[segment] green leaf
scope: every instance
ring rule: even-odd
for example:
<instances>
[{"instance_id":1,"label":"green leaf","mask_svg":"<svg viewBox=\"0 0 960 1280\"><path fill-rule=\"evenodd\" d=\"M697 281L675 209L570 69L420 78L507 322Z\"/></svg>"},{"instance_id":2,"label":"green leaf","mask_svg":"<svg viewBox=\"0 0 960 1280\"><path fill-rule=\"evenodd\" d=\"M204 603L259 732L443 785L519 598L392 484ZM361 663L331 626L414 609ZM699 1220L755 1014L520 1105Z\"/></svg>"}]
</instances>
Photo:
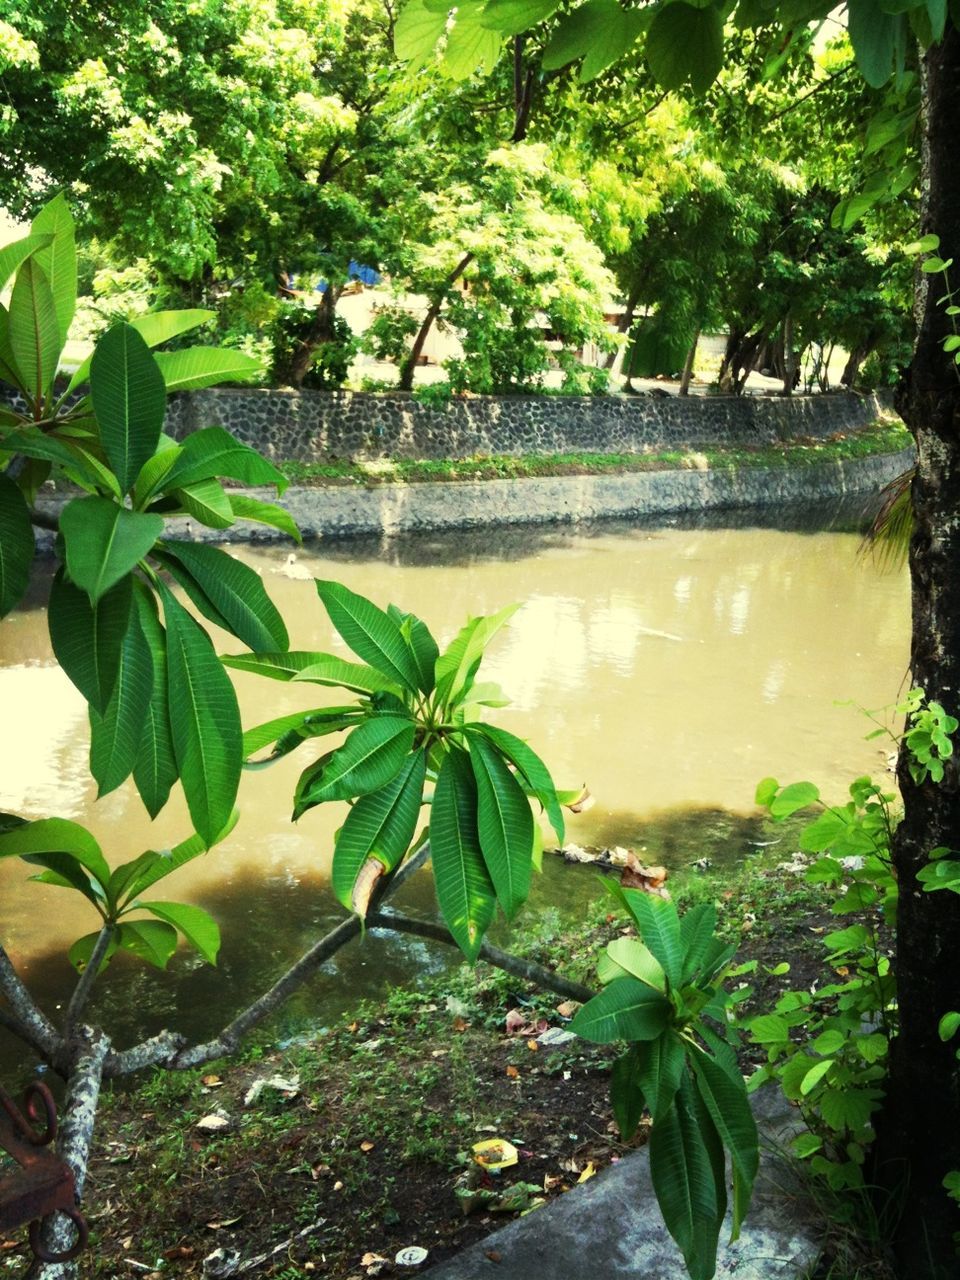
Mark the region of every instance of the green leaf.
<instances>
[{"instance_id":1,"label":"green leaf","mask_svg":"<svg viewBox=\"0 0 960 1280\"><path fill-rule=\"evenodd\" d=\"M681 943L683 952L682 985L691 982L709 954L717 921L716 909L709 903L701 903L687 910L680 922Z\"/></svg>"},{"instance_id":2,"label":"green leaf","mask_svg":"<svg viewBox=\"0 0 960 1280\"><path fill-rule=\"evenodd\" d=\"M774 1014L757 1016L749 1022L749 1028L753 1042L763 1044L779 1043L789 1039L789 1025L782 1016Z\"/></svg>"},{"instance_id":3,"label":"green leaf","mask_svg":"<svg viewBox=\"0 0 960 1280\"><path fill-rule=\"evenodd\" d=\"M164 480L164 491L169 491L212 478L232 478L248 485L274 485L281 494L287 486L287 480L279 470L254 450L238 441L224 428L210 427L189 433L181 444L178 458Z\"/></svg>"},{"instance_id":4,"label":"green leaf","mask_svg":"<svg viewBox=\"0 0 960 1280\"><path fill-rule=\"evenodd\" d=\"M215 321L217 312L211 310L193 308L156 311L136 317L129 322L143 338L148 347L153 348L202 325Z\"/></svg>"},{"instance_id":5,"label":"green leaf","mask_svg":"<svg viewBox=\"0 0 960 1280\"><path fill-rule=\"evenodd\" d=\"M481 850L501 907L509 920L529 896L532 869L533 817L527 798L501 756L483 737L472 736L470 759L476 781L478 798L477 821Z\"/></svg>"},{"instance_id":6,"label":"green leaf","mask_svg":"<svg viewBox=\"0 0 960 1280\"><path fill-rule=\"evenodd\" d=\"M497 31L506 36L512 36L522 34L553 14L559 6L559 0L488 0L482 12L480 19L482 25Z\"/></svg>"},{"instance_id":7,"label":"green leaf","mask_svg":"<svg viewBox=\"0 0 960 1280\"><path fill-rule=\"evenodd\" d=\"M540 757L522 740L509 732L491 725L478 724L470 728L470 733L482 733L514 765L527 788L537 797L544 809L558 839L562 844L565 834L565 825L555 786L549 772Z\"/></svg>"},{"instance_id":8,"label":"green leaf","mask_svg":"<svg viewBox=\"0 0 960 1280\"><path fill-rule=\"evenodd\" d=\"M814 785L808 782L800 782L785 786L769 804L769 810L773 818L780 819L790 816L794 813L815 803L819 798L819 791Z\"/></svg>"},{"instance_id":9,"label":"green leaf","mask_svg":"<svg viewBox=\"0 0 960 1280\"><path fill-rule=\"evenodd\" d=\"M446 75L455 80L465 80L476 72L487 76L493 71L499 57L502 41L499 33L483 26L480 5L467 3L462 0L457 6L453 23L447 30L447 36L441 68Z\"/></svg>"},{"instance_id":10,"label":"green leaf","mask_svg":"<svg viewBox=\"0 0 960 1280\"><path fill-rule=\"evenodd\" d=\"M370 858L375 858L388 873L400 863L413 841L423 799L423 789L426 772L426 757L423 750L418 750L407 758L399 773L378 790L362 796L354 803L336 838L331 879L334 894L346 909L366 915L366 903L358 904L354 899L354 889L359 873Z\"/></svg>"},{"instance_id":11,"label":"green leaf","mask_svg":"<svg viewBox=\"0 0 960 1280\"><path fill-rule=\"evenodd\" d=\"M294 806L294 819L298 818L309 808L328 800L344 800L379 790L398 774L412 748L416 727L413 721L403 717L384 715L369 719L353 730L339 749L304 772L298 783Z\"/></svg>"},{"instance_id":12,"label":"green leaf","mask_svg":"<svg viewBox=\"0 0 960 1280\"><path fill-rule=\"evenodd\" d=\"M477 826L477 787L467 753L452 745L439 770L431 809L430 826L430 846L437 898L441 913L453 938L469 961L476 961L486 931L495 914L496 894L481 848Z\"/></svg>"},{"instance_id":13,"label":"green leaf","mask_svg":"<svg viewBox=\"0 0 960 1280\"><path fill-rule=\"evenodd\" d=\"M40 236L50 235L50 242L34 254L34 261L43 270L52 292L58 324L60 348L65 344L76 306L77 276L77 262L73 219L64 195L60 193L47 203L34 218L31 225L31 232Z\"/></svg>"},{"instance_id":14,"label":"green leaf","mask_svg":"<svg viewBox=\"0 0 960 1280\"><path fill-rule=\"evenodd\" d=\"M613 976L631 975L661 993L665 991L665 977L663 969L650 950L639 939L623 936L614 939L608 944L605 953L620 972ZM608 980L601 975L602 982Z\"/></svg>"},{"instance_id":15,"label":"green leaf","mask_svg":"<svg viewBox=\"0 0 960 1280\"><path fill-rule=\"evenodd\" d=\"M184 390L194 390L221 383L247 381L263 372L265 366L262 361L237 350L227 348L205 347L193 347L170 352L162 352L153 356L164 380L167 394Z\"/></svg>"},{"instance_id":16,"label":"green leaf","mask_svg":"<svg viewBox=\"0 0 960 1280\"><path fill-rule=\"evenodd\" d=\"M672 1107L682 1078L686 1059L686 1054L683 1045L673 1032L668 1029L654 1039L638 1043L636 1061L637 1077L654 1124Z\"/></svg>"},{"instance_id":17,"label":"green leaf","mask_svg":"<svg viewBox=\"0 0 960 1280\"><path fill-rule=\"evenodd\" d=\"M779 789L779 784L775 778L765 778L757 785L755 796L755 803L761 807L768 808Z\"/></svg>"},{"instance_id":18,"label":"green leaf","mask_svg":"<svg viewBox=\"0 0 960 1280\"><path fill-rule=\"evenodd\" d=\"M427 696L433 691L435 682L435 669L439 651L436 641L424 622L413 614L406 613L392 604L388 606L387 613L398 625L405 642L410 651L417 669L419 687Z\"/></svg>"},{"instance_id":19,"label":"green leaf","mask_svg":"<svg viewBox=\"0 0 960 1280\"><path fill-rule=\"evenodd\" d=\"M207 844L212 844L229 820L236 799L242 763L242 735L236 695L206 633L161 584L160 589L167 631L169 710L174 751L190 813L196 829Z\"/></svg>"},{"instance_id":20,"label":"green leaf","mask_svg":"<svg viewBox=\"0 0 960 1280\"><path fill-rule=\"evenodd\" d=\"M100 910L103 902L103 891L74 855L65 853L22 854L22 861L47 868L45 872L30 877L31 881L65 887L78 891Z\"/></svg>"},{"instance_id":21,"label":"green leaf","mask_svg":"<svg viewBox=\"0 0 960 1280\"><path fill-rule=\"evenodd\" d=\"M604 1044L623 1039L645 1041L656 1039L666 1029L671 1013L671 1005L665 997L644 983L631 976L614 980L580 1009L571 1022L570 1028L574 1033L591 1042Z\"/></svg>"},{"instance_id":22,"label":"green leaf","mask_svg":"<svg viewBox=\"0 0 960 1280\"><path fill-rule=\"evenodd\" d=\"M153 675L150 699L144 715L138 752L133 771L135 785L151 818L155 818L165 805L172 787L179 775L170 725L166 634L159 620L153 598L143 584L135 585L135 600L140 626L151 653Z\"/></svg>"},{"instance_id":23,"label":"green leaf","mask_svg":"<svg viewBox=\"0 0 960 1280\"><path fill-rule=\"evenodd\" d=\"M723 18L715 7L700 8L675 0L662 6L655 15L646 39L645 54L652 74L663 89L675 90L688 81L696 94L704 94L712 84L723 66Z\"/></svg>"},{"instance_id":24,"label":"green leaf","mask_svg":"<svg viewBox=\"0 0 960 1280\"><path fill-rule=\"evenodd\" d=\"M314 660L299 670L291 677L294 682L314 683L329 687L339 687L362 694L382 692L401 693L400 687L394 680L371 667L342 659L333 655L317 653L308 656Z\"/></svg>"},{"instance_id":25,"label":"green leaf","mask_svg":"<svg viewBox=\"0 0 960 1280\"><path fill-rule=\"evenodd\" d=\"M139 756L153 688L153 664L150 646L141 627L138 609L133 609L121 649L121 658L110 700L102 713L91 707L89 711L91 733L90 756L90 771L98 785L98 798L102 798L122 784L133 770Z\"/></svg>"},{"instance_id":26,"label":"green leaf","mask_svg":"<svg viewBox=\"0 0 960 1280\"><path fill-rule=\"evenodd\" d=\"M35 542L28 507L18 486L5 475L0 474L0 617L4 616L19 603L29 584L30 572L35 550Z\"/></svg>"},{"instance_id":27,"label":"green leaf","mask_svg":"<svg viewBox=\"0 0 960 1280\"><path fill-rule=\"evenodd\" d=\"M881 1091L877 1089L868 1089L856 1088L848 1084L844 1088L827 1089L819 1100L820 1113L832 1130L842 1133L846 1128L856 1133L866 1128L878 1106Z\"/></svg>"},{"instance_id":28,"label":"green leaf","mask_svg":"<svg viewBox=\"0 0 960 1280\"><path fill-rule=\"evenodd\" d=\"M273 527L287 534L298 544L302 543L302 536L298 527L287 511L280 506L244 495L240 495L231 492L227 496L235 518L265 524Z\"/></svg>"},{"instance_id":29,"label":"green leaf","mask_svg":"<svg viewBox=\"0 0 960 1280\"><path fill-rule=\"evenodd\" d=\"M153 860L148 860L144 854L144 867L128 884L126 890L129 898L134 897L189 862L207 852L208 845L199 834L193 834L170 850L158 852ZM231 813L227 823L210 843L211 846L226 838L232 830L239 816L238 812L235 808Z\"/></svg>"},{"instance_id":30,"label":"green leaf","mask_svg":"<svg viewBox=\"0 0 960 1280\"><path fill-rule=\"evenodd\" d=\"M51 233L32 234L3 246L0 250L0 294L4 291L14 273L25 260L51 243L52 237Z\"/></svg>"},{"instance_id":31,"label":"green leaf","mask_svg":"<svg viewBox=\"0 0 960 1280\"><path fill-rule=\"evenodd\" d=\"M614 1064L611 1070L610 1089L612 1109L622 1141L628 1141L636 1132L643 1114L645 1099L638 1077L637 1060L640 1044L633 1044Z\"/></svg>"},{"instance_id":32,"label":"green leaf","mask_svg":"<svg viewBox=\"0 0 960 1280\"><path fill-rule=\"evenodd\" d=\"M682 979L684 954L679 921L675 905L665 899L642 892L635 892L628 895L628 902L642 939L662 968L671 986L680 987Z\"/></svg>"},{"instance_id":33,"label":"green leaf","mask_svg":"<svg viewBox=\"0 0 960 1280\"><path fill-rule=\"evenodd\" d=\"M757 1128L743 1078L736 1066L729 1072L717 1061L705 1053L695 1052L689 1055L700 1095L741 1179L741 1194L736 1198L731 1238L736 1239L739 1234L743 1214L748 1206L759 1165L759 1142Z\"/></svg>"},{"instance_id":34,"label":"green leaf","mask_svg":"<svg viewBox=\"0 0 960 1280\"><path fill-rule=\"evenodd\" d=\"M51 818L25 823L11 830L0 832L0 857L55 854L68 854L89 871L105 893L110 879L110 871L99 845L91 834L78 824L64 819Z\"/></svg>"},{"instance_id":35,"label":"green leaf","mask_svg":"<svg viewBox=\"0 0 960 1280\"><path fill-rule=\"evenodd\" d=\"M881 88L891 76L894 68L894 58L901 18L881 11L873 0L848 0L847 7L848 18L847 23L848 33L860 71L869 85L874 88Z\"/></svg>"},{"instance_id":36,"label":"green leaf","mask_svg":"<svg viewBox=\"0 0 960 1280\"><path fill-rule=\"evenodd\" d=\"M219 549L201 544L166 540L162 545L165 553L184 569L199 589L199 595L193 592L189 581L176 572L176 564L170 567L195 603L210 619L219 625L226 624L228 630L252 650L285 650L290 642L281 616L267 594L260 576L250 567ZM213 605L212 612L204 607L206 601Z\"/></svg>"},{"instance_id":37,"label":"green leaf","mask_svg":"<svg viewBox=\"0 0 960 1280\"><path fill-rule=\"evenodd\" d=\"M111 910L115 912L119 906L130 904L124 902L124 898L136 896L131 890L141 875L150 870L162 856L154 850L147 850L134 859L113 869L108 886L107 897Z\"/></svg>"},{"instance_id":38,"label":"green leaf","mask_svg":"<svg viewBox=\"0 0 960 1280\"><path fill-rule=\"evenodd\" d=\"M124 922L118 926L116 936L118 947L128 951L157 968L165 969L177 946L177 931L174 926L163 921L140 921Z\"/></svg>"},{"instance_id":39,"label":"green leaf","mask_svg":"<svg viewBox=\"0 0 960 1280\"><path fill-rule=\"evenodd\" d=\"M68 961L78 972L82 972L88 964L99 937L99 931L84 936L74 942L68 950ZM119 946L118 938L119 930L115 930L108 944L99 972L103 973Z\"/></svg>"},{"instance_id":40,"label":"green leaf","mask_svg":"<svg viewBox=\"0 0 960 1280\"><path fill-rule=\"evenodd\" d=\"M930 23L932 42L938 42L943 38L948 10L947 0L926 0L926 8Z\"/></svg>"},{"instance_id":41,"label":"green leaf","mask_svg":"<svg viewBox=\"0 0 960 1280\"><path fill-rule=\"evenodd\" d=\"M397 59L410 63L410 71L415 72L434 60L436 45L447 28L448 10L432 11L420 0L407 0L396 21L394 36L394 46Z\"/></svg>"},{"instance_id":42,"label":"green leaf","mask_svg":"<svg viewBox=\"0 0 960 1280\"><path fill-rule=\"evenodd\" d=\"M231 502L222 485L216 479L209 479L174 491L173 496L180 504L185 511L207 527L218 529L229 528L234 522L234 514Z\"/></svg>"},{"instance_id":43,"label":"green leaf","mask_svg":"<svg viewBox=\"0 0 960 1280\"><path fill-rule=\"evenodd\" d=\"M924 253L936 252L939 248L940 244L940 240L939 236L932 234L924 236L918 240L910 243L904 246L903 252L908 255L914 255Z\"/></svg>"},{"instance_id":44,"label":"green leaf","mask_svg":"<svg viewBox=\"0 0 960 1280\"><path fill-rule=\"evenodd\" d=\"M165 414L166 402L163 378L144 340L130 324L117 323L99 339L91 361L90 381L92 405L99 425L101 445L125 495L131 490L141 469L157 448Z\"/></svg>"},{"instance_id":45,"label":"green leaf","mask_svg":"<svg viewBox=\"0 0 960 1280\"><path fill-rule=\"evenodd\" d=\"M91 496L72 500L64 508L60 517L60 527L66 543L66 565L71 581L86 592L94 605L145 557L163 531L163 521L161 517L127 509L107 498Z\"/></svg>"},{"instance_id":46,"label":"green leaf","mask_svg":"<svg viewBox=\"0 0 960 1280\"><path fill-rule=\"evenodd\" d=\"M106 709L114 687L120 663L123 640L129 623L132 605L132 580L127 576L93 605L86 594L71 583L61 568L54 577L49 600L48 623L53 650L66 675L95 709L102 712Z\"/></svg>"},{"instance_id":47,"label":"green leaf","mask_svg":"<svg viewBox=\"0 0 960 1280\"><path fill-rule=\"evenodd\" d=\"M952 1011L945 1014L940 1018L938 1026L938 1034L941 1041L946 1042L952 1039L960 1027L960 1013Z\"/></svg>"},{"instance_id":48,"label":"green leaf","mask_svg":"<svg viewBox=\"0 0 960 1280\"><path fill-rule=\"evenodd\" d=\"M362 714L362 708L338 707L306 712L295 712L259 725L245 731L243 737L243 749L245 760L271 743L278 743L280 739L297 736L300 742L353 725Z\"/></svg>"},{"instance_id":49,"label":"green leaf","mask_svg":"<svg viewBox=\"0 0 960 1280\"><path fill-rule=\"evenodd\" d=\"M11 294L9 309L9 339L11 351L24 386L31 400L39 404L52 386L57 370L61 346L58 320L54 298L47 277L33 258L27 258L20 267Z\"/></svg>"},{"instance_id":50,"label":"green leaf","mask_svg":"<svg viewBox=\"0 0 960 1280\"><path fill-rule=\"evenodd\" d=\"M221 942L219 927L210 914L198 906L171 902L139 902L138 906L171 925L184 936L188 943L211 965L215 965ZM146 923L138 921L132 923L141 924Z\"/></svg>"},{"instance_id":51,"label":"green leaf","mask_svg":"<svg viewBox=\"0 0 960 1280\"><path fill-rule=\"evenodd\" d=\"M223 655L221 659L224 665L230 668L281 681L290 681L300 672L311 666L344 661L330 655L308 651L289 651L281 653L263 653ZM394 687L391 682L387 681L388 687ZM330 683L340 684L339 680ZM365 669L358 667L360 671Z\"/></svg>"},{"instance_id":52,"label":"green leaf","mask_svg":"<svg viewBox=\"0 0 960 1280\"><path fill-rule=\"evenodd\" d=\"M435 673L437 694L442 701L448 704L454 703L464 694L477 671L485 650L494 636L519 608L519 604L512 604L494 615L471 619L461 630L442 655L437 659Z\"/></svg>"},{"instance_id":53,"label":"green leaf","mask_svg":"<svg viewBox=\"0 0 960 1280\"><path fill-rule=\"evenodd\" d=\"M709 1134L700 1124L693 1087L684 1077L674 1106L653 1126L649 1144L650 1172L658 1203L668 1230L683 1254L691 1280L712 1280L716 1264L716 1250L725 1191L717 1186L714 1163L707 1145Z\"/></svg>"},{"instance_id":54,"label":"green leaf","mask_svg":"<svg viewBox=\"0 0 960 1280\"><path fill-rule=\"evenodd\" d=\"M354 653L364 661L412 693L416 693L419 686L417 666L397 623L369 600L332 581L316 580L316 589L334 627Z\"/></svg>"}]
</instances>

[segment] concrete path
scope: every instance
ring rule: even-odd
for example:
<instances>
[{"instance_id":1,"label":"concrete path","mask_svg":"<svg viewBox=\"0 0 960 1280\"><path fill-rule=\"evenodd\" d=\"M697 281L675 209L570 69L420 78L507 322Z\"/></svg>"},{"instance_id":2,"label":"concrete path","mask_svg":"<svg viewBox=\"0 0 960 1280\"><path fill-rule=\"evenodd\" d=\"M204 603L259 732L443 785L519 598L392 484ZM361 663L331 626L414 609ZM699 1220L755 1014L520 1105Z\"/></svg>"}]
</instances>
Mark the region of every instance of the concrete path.
<instances>
[{"instance_id":1,"label":"concrete path","mask_svg":"<svg viewBox=\"0 0 960 1280\"><path fill-rule=\"evenodd\" d=\"M663 1225L653 1194L645 1150L641 1150L546 1206L515 1221L429 1272L430 1280L605 1280L620 1276L638 1280L687 1280L682 1258ZM822 1231L791 1186L790 1173L776 1157L765 1154L751 1212L736 1244L728 1244L729 1231L722 1237L716 1276L743 1280L800 1280L811 1272L819 1256ZM758 1104L758 1119L768 1141L781 1142L792 1115L774 1095Z\"/></svg>"}]
</instances>

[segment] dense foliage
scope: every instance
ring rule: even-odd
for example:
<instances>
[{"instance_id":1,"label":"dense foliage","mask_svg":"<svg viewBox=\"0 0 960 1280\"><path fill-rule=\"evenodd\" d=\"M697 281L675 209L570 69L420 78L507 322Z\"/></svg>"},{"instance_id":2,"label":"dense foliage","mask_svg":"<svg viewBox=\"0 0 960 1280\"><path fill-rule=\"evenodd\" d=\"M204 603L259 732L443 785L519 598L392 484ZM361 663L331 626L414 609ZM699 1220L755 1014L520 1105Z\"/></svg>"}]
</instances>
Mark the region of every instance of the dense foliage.
<instances>
[{"instance_id":1,"label":"dense foliage","mask_svg":"<svg viewBox=\"0 0 960 1280\"><path fill-rule=\"evenodd\" d=\"M735 392L753 367L770 370L792 391L806 352L808 379L826 385L827 354L838 343L851 355L843 380L851 384L870 355L872 380L890 380L910 332L909 281L891 247L907 228L916 178L917 78L909 71L883 97L860 82L846 36L816 41L804 26L774 58L764 12L737 19L736 58L713 86L714 58L695 102L664 95L690 73L665 52L684 11L668 4L652 26L646 64L631 54L630 71L594 79L650 19L605 3L556 18L553 4L460 6L439 63L432 52L446 16L428 0L413 0L399 12L382 0L265 0L113 6L109 25L92 5L6 3L0 12L0 202L22 217L58 188L72 196L83 232L84 336L120 313L135 314L143 302L214 310L220 339L266 359L274 383L329 387L345 382L356 343L338 309L360 266L385 276L367 349L394 361L407 388L431 328L441 324L458 335L463 350L447 363L451 391L535 390L558 364L571 391L603 389L606 379L582 372L578 354L586 344L609 349L611 314L635 340L619 359L627 373L678 372L699 332L727 329L731 340L717 378ZM514 43L512 67L493 23L509 34L543 13L547 27ZM592 19L613 24L577 73L564 65L583 51ZM903 163L898 192L876 176L879 158L898 149ZM710 5L690 20L711 50L720 18Z\"/></svg>"}]
</instances>

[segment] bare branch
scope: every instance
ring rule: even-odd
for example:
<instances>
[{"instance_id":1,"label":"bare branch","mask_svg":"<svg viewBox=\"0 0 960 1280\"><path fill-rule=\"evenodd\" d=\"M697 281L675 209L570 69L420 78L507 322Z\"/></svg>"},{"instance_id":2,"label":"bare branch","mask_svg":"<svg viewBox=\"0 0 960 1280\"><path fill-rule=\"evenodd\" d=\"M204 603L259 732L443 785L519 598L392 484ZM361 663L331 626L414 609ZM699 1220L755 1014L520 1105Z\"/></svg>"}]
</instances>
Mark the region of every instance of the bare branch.
<instances>
[{"instance_id":1,"label":"bare branch","mask_svg":"<svg viewBox=\"0 0 960 1280\"><path fill-rule=\"evenodd\" d=\"M29 512L31 523L37 527L54 532L59 532L59 520L57 516L40 510L36 508L31 508Z\"/></svg>"},{"instance_id":2,"label":"bare branch","mask_svg":"<svg viewBox=\"0 0 960 1280\"><path fill-rule=\"evenodd\" d=\"M115 931L115 926L107 921L101 929L90 957L78 981L68 1005L65 1018L65 1026L68 1037L72 1032L86 1006Z\"/></svg>"},{"instance_id":3,"label":"bare branch","mask_svg":"<svg viewBox=\"0 0 960 1280\"><path fill-rule=\"evenodd\" d=\"M555 973L545 967L502 950L485 941L480 948L480 957L494 966L517 977L570 999L584 1003L592 998L596 992L580 984ZM430 921L423 921L389 912L381 912L367 917L367 926L372 929L387 929L437 941L453 946L458 945L444 925Z\"/></svg>"},{"instance_id":4,"label":"bare branch","mask_svg":"<svg viewBox=\"0 0 960 1280\"><path fill-rule=\"evenodd\" d=\"M108 1074L113 1076L149 1065L161 1064L170 1069L186 1069L225 1056L234 1051L246 1033L270 1015L324 963L361 932L364 923L356 916L351 916L318 941L265 992L243 1010L212 1040L190 1047L183 1047L183 1043L169 1033L156 1037L153 1046L141 1045L111 1059ZM378 883L371 896L370 911L375 911L381 902L421 868L429 858L429 842L425 842L417 852L407 860L395 875ZM161 1056L165 1044L170 1046L170 1056Z\"/></svg>"},{"instance_id":5,"label":"bare branch","mask_svg":"<svg viewBox=\"0 0 960 1280\"><path fill-rule=\"evenodd\" d=\"M104 1064L111 1042L101 1031L88 1027L81 1027L71 1046L71 1059L68 1076L69 1080L65 1107L62 1112L57 1150L72 1170L78 1203L82 1197L97 1111ZM50 1219L42 1234L43 1242L51 1253L65 1253L74 1241L76 1229L62 1213ZM29 1274L39 1280L75 1280L77 1272L74 1262L40 1264Z\"/></svg>"},{"instance_id":6,"label":"bare branch","mask_svg":"<svg viewBox=\"0 0 960 1280\"><path fill-rule=\"evenodd\" d=\"M64 1041L36 1004L14 968L4 948L0 944L0 990L4 994L21 1029L16 1033L46 1058L51 1065L59 1065L64 1055Z\"/></svg>"}]
</instances>

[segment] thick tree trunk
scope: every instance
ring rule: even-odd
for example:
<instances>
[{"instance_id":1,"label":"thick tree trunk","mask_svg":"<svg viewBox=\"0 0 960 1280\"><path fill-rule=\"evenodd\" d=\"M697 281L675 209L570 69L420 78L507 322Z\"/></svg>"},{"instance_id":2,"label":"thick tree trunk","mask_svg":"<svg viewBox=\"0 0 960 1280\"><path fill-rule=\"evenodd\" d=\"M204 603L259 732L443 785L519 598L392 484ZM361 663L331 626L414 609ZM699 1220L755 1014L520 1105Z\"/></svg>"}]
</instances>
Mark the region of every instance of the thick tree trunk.
<instances>
[{"instance_id":1,"label":"thick tree trunk","mask_svg":"<svg viewBox=\"0 0 960 1280\"><path fill-rule=\"evenodd\" d=\"M309 330L297 344L285 366L275 369L275 377L280 384L300 388L310 369L314 352L323 343L332 339L334 331L334 323L337 298L332 285L328 284L319 306L315 309L314 318Z\"/></svg>"},{"instance_id":2,"label":"thick tree trunk","mask_svg":"<svg viewBox=\"0 0 960 1280\"><path fill-rule=\"evenodd\" d=\"M850 352L840 379L841 385L850 388L855 386L861 366L872 349L869 344L864 343L857 346Z\"/></svg>"},{"instance_id":3,"label":"thick tree trunk","mask_svg":"<svg viewBox=\"0 0 960 1280\"><path fill-rule=\"evenodd\" d=\"M617 333L627 335L627 340L621 345L609 354L606 360L605 367L611 371L611 376L617 376L622 370L629 347L629 336L632 329L639 300L640 290L638 285L627 296L624 310L617 323Z\"/></svg>"},{"instance_id":4,"label":"thick tree trunk","mask_svg":"<svg viewBox=\"0 0 960 1280\"><path fill-rule=\"evenodd\" d=\"M474 256L472 252L467 252L444 282L431 304L417 334L410 352L401 367L398 388L402 391L412 391L414 374L428 335L439 314L450 290L472 261Z\"/></svg>"},{"instance_id":5,"label":"thick tree trunk","mask_svg":"<svg viewBox=\"0 0 960 1280\"><path fill-rule=\"evenodd\" d=\"M960 1166L960 1068L954 1043L940 1043L937 1024L944 1013L960 1008L960 896L948 891L922 892L915 878L936 846L960 849L960 768L953 757L941 784L913 784L902 751L898 772L906 815L895 836L894 856L900 887L896 967L900 1006L900 1034L892 1047L889 1089L880 1124L881 1174L896 1198L898 1275L904 1280L946 1280L960 1271L953 1235L960 1227L960 1213L941 1185L944 1175ZM915 356L897 392L897 406L918 442L918 465L913 487L914 528L910 552L913 618L911 661L912 680L953 714L960 714L960 384L952 358L941 349L949 323L932 290L927 290ZM960 256L960 167L956 163L956 125L960 117L960 35L950 23L944 41L926 54L926 183L923 231L940 235L942 257Z\"/></svg>"},{"instance_id":6,"label":"thick tree trunk","mask_svg":"<svg viewBox=\"0 0 960 1280\"><path fill-rule=\"evenodd\" d=\"M678 394L682 396L688 396L690 383L692 379L694 364L701 330L698 329L688 350L681 376Z\"/></svg>"}]
</instances>

